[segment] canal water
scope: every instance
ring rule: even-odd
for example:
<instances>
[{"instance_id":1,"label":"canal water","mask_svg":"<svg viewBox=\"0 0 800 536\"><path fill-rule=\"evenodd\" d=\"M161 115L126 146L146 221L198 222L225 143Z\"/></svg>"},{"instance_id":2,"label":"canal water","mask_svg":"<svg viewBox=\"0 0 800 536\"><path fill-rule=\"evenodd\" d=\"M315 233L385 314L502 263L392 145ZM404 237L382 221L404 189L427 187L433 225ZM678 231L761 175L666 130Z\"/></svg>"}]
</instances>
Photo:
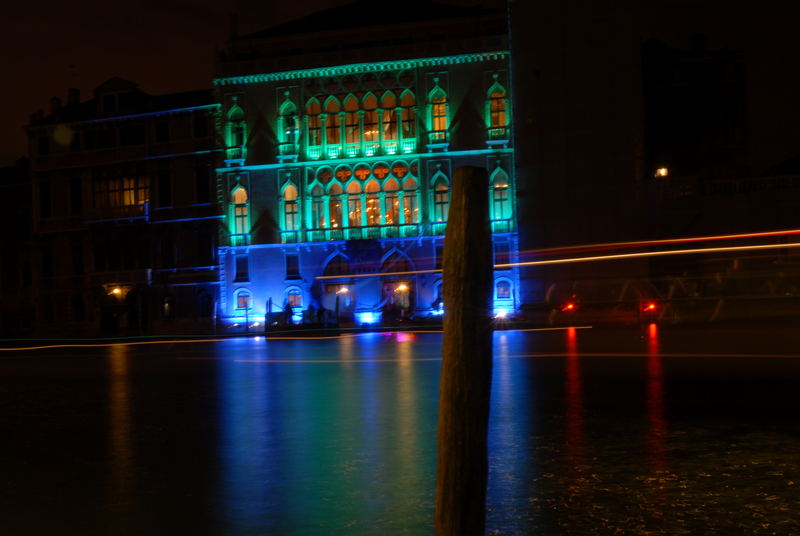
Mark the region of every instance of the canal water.
<instances>
[{"instance_id":1,"label":"canal water","mask_svg":"<svg viewBox=\"0 0 800 536\"><path fill-rule=\"evenodd\" d=\"M0 352L0 534L86 534L333 535L432 534L436 442L435 438L441 334L432 333L359 334L321 340L244 338L202 343L187 342ZM735 330L669 332L654 325L637 330L604 331L589 329L495 332L487 533L493 535L800 534L800 396L800 347L797 342Z\"/></svg>"}]
</instances>

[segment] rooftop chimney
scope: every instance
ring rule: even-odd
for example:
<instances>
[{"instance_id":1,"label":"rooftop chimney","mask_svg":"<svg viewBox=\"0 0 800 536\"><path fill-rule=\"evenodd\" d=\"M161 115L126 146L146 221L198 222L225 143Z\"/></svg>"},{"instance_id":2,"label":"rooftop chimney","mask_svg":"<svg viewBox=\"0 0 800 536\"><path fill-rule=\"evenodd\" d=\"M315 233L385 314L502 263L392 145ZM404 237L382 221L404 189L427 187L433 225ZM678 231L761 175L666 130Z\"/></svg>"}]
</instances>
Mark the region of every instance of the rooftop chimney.
<instances>
[{"instance_id":1,"label":"rooftop chimney","mask_svg":"<svg viewBox=\"0 0 800 536\"><path fill-rule=\"evenodd\" d=\"M52 97L50 100L51 109L51 113L54 114L58 112L62 107L62 101L60 98L56 97Z\"/></svg>"},{"instance_id":2,"label":"rooftop chimney","mask_svg":"<svg viewBox=\"0 0 800 536\"><path fill-rule=\"evenodd\" d=\"M77 105L80 101L80 89L76 88L69 88L67 92L67 105Z\"/></svg>"}]
</instances>

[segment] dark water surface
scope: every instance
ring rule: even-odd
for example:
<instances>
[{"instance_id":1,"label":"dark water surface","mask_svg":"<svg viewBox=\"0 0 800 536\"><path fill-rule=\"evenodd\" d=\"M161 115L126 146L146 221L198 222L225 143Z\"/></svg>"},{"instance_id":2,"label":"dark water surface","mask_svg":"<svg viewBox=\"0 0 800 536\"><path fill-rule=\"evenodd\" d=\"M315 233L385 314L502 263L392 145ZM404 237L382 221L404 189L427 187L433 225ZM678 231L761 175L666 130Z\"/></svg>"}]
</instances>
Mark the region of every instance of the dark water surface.
<instances>
[{"instance_id":1,"label":"dark water surface","mask_svg":"<svg viewBox=\"0 0 800 536\"><path fill-rule=\"evenodd\" d=\"M441 334L359 334L338 339L265 341L248 338L202 343L172 343L0 353L0 534L194 534L245 535L432 534L435 440ZM493 535L800 534L800 336L792 330L777 332L741 329L671 331L654 327L641 330L575 330L496 333L491 424L488 533Z\"/></svg>"}]
</instances>

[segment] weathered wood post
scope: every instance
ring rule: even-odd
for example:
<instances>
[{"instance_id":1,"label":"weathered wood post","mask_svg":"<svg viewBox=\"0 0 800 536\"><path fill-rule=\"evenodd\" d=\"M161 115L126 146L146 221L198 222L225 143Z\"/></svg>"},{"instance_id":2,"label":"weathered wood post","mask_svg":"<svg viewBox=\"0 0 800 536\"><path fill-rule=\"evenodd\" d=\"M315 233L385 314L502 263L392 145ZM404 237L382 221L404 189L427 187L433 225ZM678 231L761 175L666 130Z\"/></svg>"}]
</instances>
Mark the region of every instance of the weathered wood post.
<instances>
[{"instance_id":1,"label":"weathered wood post","mask_svg":"<svg viewBox=\"0 0 800 536\"><path fill-rule=\"evenodd\" d=\"M488 457L487 440L492 364L491 298L492 282L492 247L488 213L488 183L485 168L463 167L455 170L445 240L443 270L444 332L437 435L438 447L435 524L437 536L468 536L484 534L486 489L488 473Z\"/></svg>"}]
</instances>

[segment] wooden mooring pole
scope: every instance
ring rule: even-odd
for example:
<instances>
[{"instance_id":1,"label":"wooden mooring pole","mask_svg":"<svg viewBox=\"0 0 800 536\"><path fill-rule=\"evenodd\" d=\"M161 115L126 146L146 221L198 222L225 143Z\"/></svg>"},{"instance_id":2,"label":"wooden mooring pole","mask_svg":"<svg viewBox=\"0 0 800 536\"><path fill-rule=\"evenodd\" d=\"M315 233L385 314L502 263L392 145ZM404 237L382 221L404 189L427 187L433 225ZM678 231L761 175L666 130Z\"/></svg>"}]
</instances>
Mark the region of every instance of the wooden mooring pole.
<instances>
[{"instance_id":1,"label":"wooden mooring pole","mask_svg":"<svg viewBox=\"0 0 800 536\"><path fill-rule=\"evenodd\" d=\"M463 167L455 170L445 238L443 270L444 332L437 435L438 447L436 493L435 526L437 536L480 536L484 535L486 490L488 471L487 439L492 365L491 300L492 282L492 246L488 212L488 182L485 168Z\"/></svg>"}]
</instances>

